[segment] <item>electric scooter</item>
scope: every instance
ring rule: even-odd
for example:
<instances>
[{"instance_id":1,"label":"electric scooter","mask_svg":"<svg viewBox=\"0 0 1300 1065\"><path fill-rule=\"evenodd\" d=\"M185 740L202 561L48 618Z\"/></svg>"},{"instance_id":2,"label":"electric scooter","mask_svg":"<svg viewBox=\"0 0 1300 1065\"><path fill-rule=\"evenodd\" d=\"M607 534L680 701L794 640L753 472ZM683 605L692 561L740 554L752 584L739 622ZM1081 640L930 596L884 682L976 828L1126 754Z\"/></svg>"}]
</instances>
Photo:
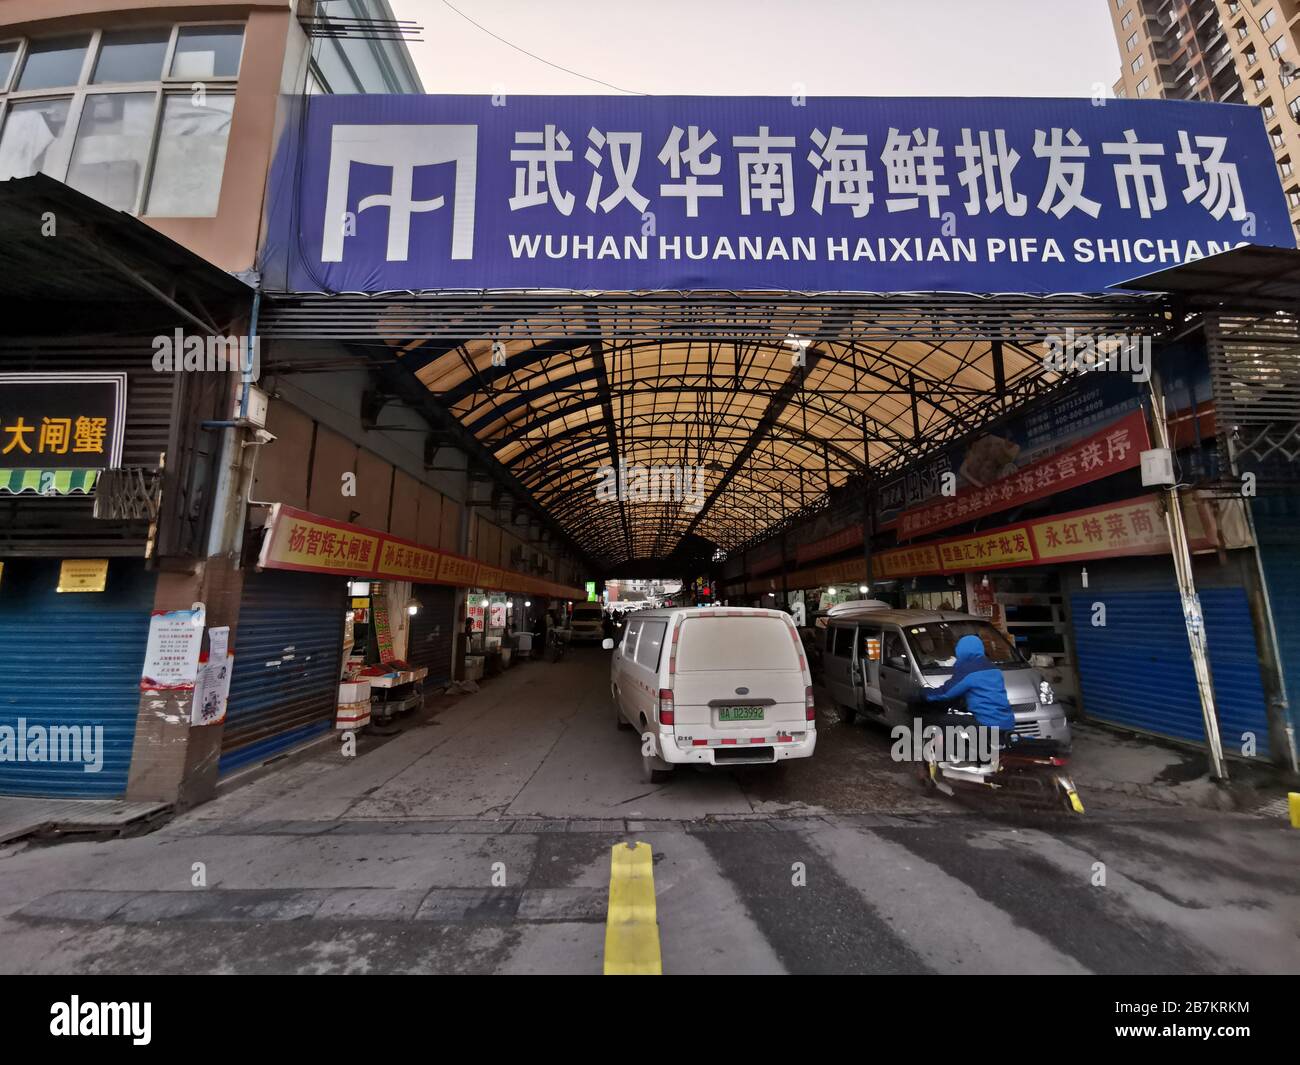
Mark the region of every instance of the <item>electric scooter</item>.
<instances>
[{"instance_id":1,"label":"electric scooter","mask_svg":"<svg viewBox=\"0 0 1300 1065\"><path fill-rule=\"evenodd\" d=\"M1018 737L1013 733L986 764L948 761L943 754L931 748L926 750L922 764L926 786L954 798L961 790L989 789L1039 809L1063 809L1081 815L1085 809L1068 772L1068 750L1057 741Z\"/></svg>"}]
</instances>

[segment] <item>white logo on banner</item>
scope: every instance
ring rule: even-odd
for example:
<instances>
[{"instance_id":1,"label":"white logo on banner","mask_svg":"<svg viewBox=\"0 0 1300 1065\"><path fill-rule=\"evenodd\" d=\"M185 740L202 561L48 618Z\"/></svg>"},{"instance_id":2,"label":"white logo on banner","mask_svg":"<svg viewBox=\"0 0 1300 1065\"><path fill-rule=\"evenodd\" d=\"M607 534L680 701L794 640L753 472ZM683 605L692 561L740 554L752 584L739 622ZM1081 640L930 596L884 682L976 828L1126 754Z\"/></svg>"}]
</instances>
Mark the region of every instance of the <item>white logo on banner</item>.
<instances>
[{"instance_id":1,"label":"white logo on banner","mask_svg":"<svg viewBox=\"0 0 1300 1065\"><path fill-rule=\"evenodd\" d=\"M391 192L369 195L358 203L357 213L381 205L390 208L386 257L389 262L408 260L411 214L437 210L444 205L445 196L416 201L412 197L415 168L450 163L455 165L451 259L462 260L473 259L477 142L477 126L471 125L418 124L414 125L334 125L332 135L321 262L342 262L350 175L353 163L387 167L392 171Z\"/></svg>"}]
</instances>

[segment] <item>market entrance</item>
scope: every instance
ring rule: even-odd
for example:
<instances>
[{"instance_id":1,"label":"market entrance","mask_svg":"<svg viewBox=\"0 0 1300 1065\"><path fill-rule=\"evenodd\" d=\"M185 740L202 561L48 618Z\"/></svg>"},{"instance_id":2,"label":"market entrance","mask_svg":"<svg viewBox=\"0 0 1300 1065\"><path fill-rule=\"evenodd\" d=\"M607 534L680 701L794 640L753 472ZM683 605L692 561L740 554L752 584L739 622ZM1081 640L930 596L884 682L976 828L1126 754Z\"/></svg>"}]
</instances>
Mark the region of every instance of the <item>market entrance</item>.
<instances>
[{"instance_id":1,"label":"market entrance","mask_svg":"<svg viewBox=\"0 0 1300 1065\"><path fill-rule=\"evenodd\" d=\"M1080 562L1085 534L1120 537L1123 551L1172 552L1207 730L1214 714L1188 547L1192 536L1171 479L1146 497L1074 499L1089 515L1030 509L1069 480L1045 451L999 454L995 442L964 463L893 510L948 493L960 473L967 494L933 503L913 527L882 528L883 492L900 479L926 477L928 460L1018 411L1048 400L1107 343L1135 388L1153 340L1179 335L1178 311L1160 296L1117 290L1135 275L1220 253L1240 243L1247 217L1255 243L1292 243L1292 229L1274 174L1245 164L1268 144L1262 125L1241 126L1234 108L1059 101L731 100L676 98L512 100L508 111L478 97L386 100L381 111L354 101L305 99L303 120L284 144L266 258L264 330L287 367L319 360L325 341L372 374L360 421L369 431L389 402L419 409L433 428L424 469L437 470L440 447L467 456L466 506L515 517L514 506L535 507L593 575L636 564L721 582L722 599L752 602L860 590L942 575L967 607L1004 607L982 573L973 592L969 570ZM1110 449L1121 461L1097 476L1134 478L1138 445L1172 453L1157 388L1151 435ZM1001 495L1022 454L1037 460L1034 486ZM1026 605L1060 625L1060 581ZM1211 168L1232 203L1204 194ZM1221 145L1211 160L1188 146ZM1151 509L1168 527L1161 547Z\"/></svg>"}]
</instances>

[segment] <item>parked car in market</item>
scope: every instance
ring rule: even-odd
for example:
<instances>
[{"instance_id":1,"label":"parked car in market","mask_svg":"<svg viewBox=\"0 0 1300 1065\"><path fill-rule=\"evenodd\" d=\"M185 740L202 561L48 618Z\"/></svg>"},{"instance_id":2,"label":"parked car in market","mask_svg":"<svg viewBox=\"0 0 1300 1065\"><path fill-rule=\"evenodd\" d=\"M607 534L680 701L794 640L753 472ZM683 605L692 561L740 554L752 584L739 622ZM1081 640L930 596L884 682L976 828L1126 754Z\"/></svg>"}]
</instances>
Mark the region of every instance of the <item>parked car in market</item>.
<instances>
[{"instance_id":1,"label":"parked car in market","mask_svg":"<svg viewBox=\"0 0 1300 1065\"><path fill-rule=\"evenodd\" d=\"M812 681L799 636L788 613L760 608L680 607L641 611L629 618L620 641L606 640L604 646L612 651L610 691L619 728L636 728L651 752L642 751L643 777L649 782L664 780L677 765L771 764L794 758L809 758L815 750L816 734Z\"/></svg>"},{"instance_id":2,"label":"parked car in market","mask_svg":"<svg viewBox=\"0 0 1300 1065\"><path fill-rule=\"evenodd\" d=\"M604 616L602 608L595 604L579 604L573 608L570 627L571 631L570 640L574 642L588 641L599 642L604 638Z\"/></svg>"},{"instance_id":3,"label":"parked car in market","mask_svg":"<svg viewBox=\"0 0 1300 1065\"><path fill-rule=\"evenodd\" d=\"M892 725L910 725L922 705L924 689L939 686L951 676L957 641L966 634L979 636L986 655L1001 671L1016 721L1015 732L1023 736L1071 742L1065 706L1057 702L1051 684L1022 656L1009 638L987 620L960 612L898 609L871 600L833 607L827 624L822 647L822 682L849 722L858 716Z\"/></svg>"}]
</instances>

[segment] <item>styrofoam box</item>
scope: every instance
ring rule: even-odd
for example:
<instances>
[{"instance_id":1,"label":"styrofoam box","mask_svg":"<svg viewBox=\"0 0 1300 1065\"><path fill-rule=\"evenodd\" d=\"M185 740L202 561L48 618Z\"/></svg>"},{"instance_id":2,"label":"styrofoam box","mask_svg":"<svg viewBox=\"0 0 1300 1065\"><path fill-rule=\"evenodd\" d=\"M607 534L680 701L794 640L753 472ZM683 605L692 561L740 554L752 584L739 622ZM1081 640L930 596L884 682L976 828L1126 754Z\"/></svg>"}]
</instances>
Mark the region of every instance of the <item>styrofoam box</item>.
<instances>
[{"instance_id":1,"label":"styrofoam box","mask_svg":"<svg viewBox=\"0 0 1300 1065\"><path fill-rule=\"evenodd\" d=\"M370 723L371 715L371 706L369 700L347 704L341 704L338 708L336 718L336 728L343 730L351 730L360 728Z\"/></svg>"},{"instance_id":2,"label":"styrofoam box","mask_svg":"<svg viewBox=\"0 0 1300 1065\"><path fill-rule=\"evenodd\" d=\"M339 684L338 703L343 704L356 703L369 700L371 687L369 679Z\"/></svg>"}]
</instances>

